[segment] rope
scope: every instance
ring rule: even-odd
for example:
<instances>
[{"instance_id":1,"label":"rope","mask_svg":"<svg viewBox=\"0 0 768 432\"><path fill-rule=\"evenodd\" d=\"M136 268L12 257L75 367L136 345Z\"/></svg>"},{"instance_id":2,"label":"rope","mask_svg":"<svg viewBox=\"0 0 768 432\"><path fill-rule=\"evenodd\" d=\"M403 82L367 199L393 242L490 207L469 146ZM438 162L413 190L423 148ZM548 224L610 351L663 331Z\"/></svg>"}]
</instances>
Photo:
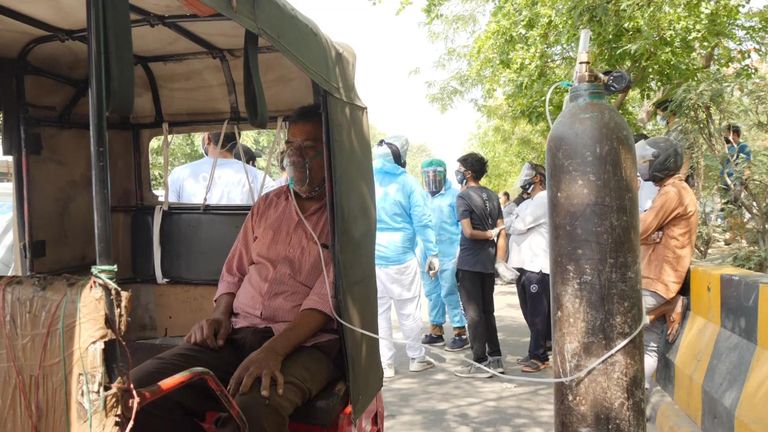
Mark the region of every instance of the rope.
<instances>
[{"instance_id":1,"label":"rope","mask_svg":"<svg viewBox=\"0 0 768 432\"><path fill-rule=\"evenodd\" d=\"M87 285L84 285L77 297L76 308L77 334L78 335L77 350L79 355L81 367L83 374L85 386L85 393L84 397L85 407L88 417L88 423L89 431L92 431L93 413L93 409L91 405L89 377L89 373L86 369L85 362L81 347L81 336L82 330L80 310L81 298ZM92 275L96 271L93 266L91 269Z\"/></svg>"},{"instance_id":2,"label":"rope","mask_svg":"<svg viewBox=\"0 0 768 432\"><path fill-rule=\"evenodd\" d=\"M217 164L219 158L218 156L221 149L222 144L225 132L228 125L229 119L224 121L219 139L217 145L217 151L213 161L203 201L201 207L201 211L204 210L207 203L207 198L209 193L212 186Z\"/></svg>"},{"instance_id":3,"label":"rope","mask_svg":"<svg viewBox=\"0 0 768 432\"><path fill-rule=\"evenodd\" d=\"M22 376L15 353L10 344L10 340L5 319L5 312L6 282L4 279L0 285L0 324L2 328L4 343L13 368L19 392L23 406L23 410L30 423L32 431L40 430L33 416L33 410L30 399L23 381Z\"/></svg>"},{"instance_id":4,"label":"rope","mask_svg":"<svg viewBox=\"0 0 768 432\"><path fill-rule=\"evenodd\" d=\"M163 135L162 144L163 168L163 175L164 197L164 201L162 206L164 210L168 210L169 200L169 183L168 179L169 175L169 150L171 141L169 141L169 125L167 121L162 124Z\"/></svg>"},{"instance_id":5,"label":"rope","mask_svg":"<svg viewBox=\"0 0 768 432\"><path fill-rule=\"evenodd\" d=\"M66 431L69 432L70 430L69 396L68 385L68 370L66 358L65 341L65 314L68 302L69 292L67 291L61 311L60 316L60 326L59 330L60 336L60 344L62 363L63 387L64 391Z\"/></svg>"},{"instance_id":6,"label":"rope","mask_svg":"<svg viewBox=\"0 0 768 432\"><path fill-rule=\"evenodd\" d=\"M252 201L252 205L255 205L256 199L250 177L248 172L244 154L242 148L240 140L240 133L238 125L235 125L234 128L237 143L237 147L240 157L241 162L248 187L250 196ZM262 186L264 181L264 178L262 178Z\"/></svg>"},{"instance_id":7,"label":"rope","mask_svg":"<svg viewBox=\"0 0 768 432\"><path fill-rule=\"evenodd\" d=\"M275 138L269 152L266 163L261 185L260 186L259 195L257 196L261 197L263 193L266 177L271 168L272 162L273 164L274 153L279 144L281 140L281 135L284 128L284 116L278 116L277 121L275 132Z\"/></svg>"}]
</instances>

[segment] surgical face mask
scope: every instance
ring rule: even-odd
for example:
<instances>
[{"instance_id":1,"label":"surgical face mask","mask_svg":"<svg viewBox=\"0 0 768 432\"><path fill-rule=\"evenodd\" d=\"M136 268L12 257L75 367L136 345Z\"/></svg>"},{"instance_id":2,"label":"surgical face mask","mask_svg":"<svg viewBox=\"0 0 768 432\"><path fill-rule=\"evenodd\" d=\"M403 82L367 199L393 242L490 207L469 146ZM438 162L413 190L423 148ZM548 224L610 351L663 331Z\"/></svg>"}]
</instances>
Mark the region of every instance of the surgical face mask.
<instances>
[{"instance_id":1,"label":"surgical face mask","mask_svg":"<svg viewBox=\"0 0 768 432\"><path fill-rule=\"evenodd\" d=\"M660 114L658 114L656 119L658 124L664 127L666 127L668 124L668 120L667 116Z\"/></svg>"},{"instance_id":2,"label":"surgical face mask","mask_svg":"<svg viewBox=\"0 0 768 432\"><path fill-rule=\"evenodd\" d=\"M465 185L467 180L465 174L466 171L460 170L456 170L455 173L455 177L458 184L462 186Z\"/></svg>"},{"instance_id":3,"label":"surgical face mask","mask_svg":"<svg viewBox=\"0 0 768 432\"><path fill-rule=\"evenodd\" d=\"M520 187L523 192L527 194L531 194L536 184L534 178L528 178L530 179L526 179Z\"/></svg>"},{"instance_id":4,"label":"surgical face mask","mask_svg":"<svg viewBox=\"0 0 768 432\"><path fill-rule=\"evenodd\" d=\"M425 190L433 197L443 191L446 179L446 170L442 167L431 167L422 170L422 177Z\"/></svg>"},{"instance_id":5,"label":"surgical face mask","mask_svg":"<svg viewBox=\"0 0 768 432\"><path fill-rule=\"evenodd\" d=\"M310 189L310 166L313 161L322 157L323 153L318 149L319 144L309 141L301 142L286 142L286 145L283 162L289 181L289 187L303 197L308 198L318 195L324 187L324 182Z\"/></svg>"}]
</instances>

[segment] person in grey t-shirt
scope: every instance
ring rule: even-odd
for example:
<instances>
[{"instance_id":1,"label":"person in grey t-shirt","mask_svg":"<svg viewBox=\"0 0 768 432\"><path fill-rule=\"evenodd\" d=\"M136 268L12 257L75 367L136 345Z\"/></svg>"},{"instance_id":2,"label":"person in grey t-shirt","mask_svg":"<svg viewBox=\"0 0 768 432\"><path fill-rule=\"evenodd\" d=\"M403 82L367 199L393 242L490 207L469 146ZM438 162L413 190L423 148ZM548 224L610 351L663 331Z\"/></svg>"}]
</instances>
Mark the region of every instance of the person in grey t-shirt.
<instances>
[{"instance_id":1,"label":"person in grey t-shirt","mask_svg":"<svg viewBox=\"0 0 768 432\"><path fill-rule=\"evenodd\" d=\"M457 262L457 275L460 295L467 320L470 343L472 348L474 362L498 373L503 373L504 369L495 318L493 296L497 263L506 265L503 260L506 255L507 241L501 205L495 192L480 185L480 181L487 172L487 160L478 153L470 153L458 158L459 165L456 174L457 181L463 188L457 198L457 214L462 230L459 256ZM492 376L488 371L473 364L469 363L454 371L455 376L485 378Z\"/></svg>"}]
</instances>

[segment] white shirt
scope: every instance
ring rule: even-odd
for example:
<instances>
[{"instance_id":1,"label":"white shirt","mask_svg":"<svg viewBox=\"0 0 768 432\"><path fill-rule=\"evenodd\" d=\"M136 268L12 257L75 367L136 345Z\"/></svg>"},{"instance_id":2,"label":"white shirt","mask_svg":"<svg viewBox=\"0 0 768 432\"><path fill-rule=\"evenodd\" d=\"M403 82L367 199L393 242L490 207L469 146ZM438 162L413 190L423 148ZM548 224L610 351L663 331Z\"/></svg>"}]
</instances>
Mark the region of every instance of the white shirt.
<instances>
[{"instance_id":1,"label":"white shirt","mask_svg":"<svg viewBox=\"0 0 768 432\"><path fill-rule=\"evenodd\" d=\"M528 271L550 273L549 252L548 208L546 191L541 191L532 198L520 203L506 227L511 236L509 245L510 249L508 264L513 267L522 268Z\"/></svg>"},{"instance_id":2,"label":"white shirt","mask_svg":"<svg viewBox=\"0 0 768 432\"><path fill-rule=\"evenodd\" d=\"M213 182L207 198L207 204L230 205L253 205L247 181L251 182L254 196L258 199L261 182L264 181L264 193L275 188L273 180L262 171L245 164L248 175L247 180L243 163L235 159L218 159ZM213 163L213 158L205 157L201 159L175 168L169 176L169 193L168 202L202 204Z\"/></svg>"},{"instance_id":3,"label":"white shirt","mask_svg":"<svg viewBox=\"0 0 768 432\"><path fill-rule=\"evenodd\" d=\"M642 213L649 209L658 192L658 188L653 182L642 181L638 190L639 208L640 213Z\"/></svg>"}]
</instances>

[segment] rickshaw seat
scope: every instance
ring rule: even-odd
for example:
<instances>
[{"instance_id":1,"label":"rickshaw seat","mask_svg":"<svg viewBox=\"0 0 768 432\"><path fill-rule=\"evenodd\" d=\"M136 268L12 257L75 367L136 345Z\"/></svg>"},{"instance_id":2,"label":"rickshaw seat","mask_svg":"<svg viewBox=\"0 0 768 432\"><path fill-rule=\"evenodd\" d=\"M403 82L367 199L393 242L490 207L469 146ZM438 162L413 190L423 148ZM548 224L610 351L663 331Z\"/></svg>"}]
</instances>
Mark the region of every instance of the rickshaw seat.
<instances>
[{"instance_id":1,"label":"rickshaw seat","mask_svg":"<svg viewBox=\"0 0 768 432\"><path fill-rule=\"evenodd\" d=\"M216 284L225 260L249 211L248 207L217 207L201 211L199 206L187 206L183 207L173 207L163 212L160 231L161 269L164 278L175 282ZM153 231L155 207L143 207L136 210L131 217L132 261L133 275L140 280L155 280Z\"/></svg>"}]
</instances>

